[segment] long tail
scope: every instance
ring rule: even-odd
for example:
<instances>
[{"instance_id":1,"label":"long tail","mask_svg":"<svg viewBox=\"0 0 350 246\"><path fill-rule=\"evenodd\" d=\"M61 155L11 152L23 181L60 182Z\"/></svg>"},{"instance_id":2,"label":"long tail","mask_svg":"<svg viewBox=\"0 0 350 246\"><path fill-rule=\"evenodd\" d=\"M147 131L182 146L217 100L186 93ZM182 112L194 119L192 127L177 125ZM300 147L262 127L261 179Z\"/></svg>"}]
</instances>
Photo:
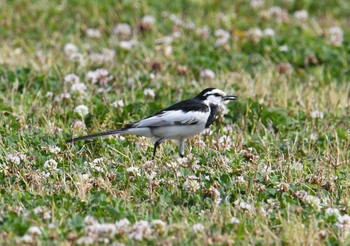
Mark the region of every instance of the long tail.
<instances>
[{"instance_id":1,"label":"long tail","mask_svg":"<svg viewBox=\"0 0 350 246\"><path fill-rule=\"evenodd\" d=\"M66 140L66 143L72 143L78 141L89 139L91 139L103 136L111 135L119 133L123 131L123 129L117 129L115 130L110 130L105 132L93 134L80 137L70 139Z\"/></svg>"}]
</instances>

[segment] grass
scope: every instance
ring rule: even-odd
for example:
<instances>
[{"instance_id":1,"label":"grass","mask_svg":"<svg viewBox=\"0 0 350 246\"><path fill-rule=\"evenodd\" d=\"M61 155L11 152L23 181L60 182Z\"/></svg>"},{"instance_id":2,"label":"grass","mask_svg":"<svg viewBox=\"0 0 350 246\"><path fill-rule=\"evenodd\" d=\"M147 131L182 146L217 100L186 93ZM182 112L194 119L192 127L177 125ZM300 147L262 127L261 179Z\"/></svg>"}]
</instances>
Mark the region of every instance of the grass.
<instances>
[{"instance_id":1,"label":"grass","mask_svg":"<svg viewBox=\"0 0 350 246\"><path fill-rule=\"evenodd\" d=\"M350 91L348 14L350 5L347 1L265 1L259 8L252 8L249 1L119 1L17 1L1 1L0 78L0 236L0 244L107 244L113 242L124 244L204 244L227 245L256 244L299 245L322 244L340 245L348 243L350 232L348 215L350 211L349 176L350 141L349 102ZM120 127L127 123L138 120L178 101L194 96L207 87L216 87L239 96L239 100L227 105L228 109L205 134L188 139L185 151L188 158L178 159L176 143L168 142L163 143L152 163L152 144L149 140L133 136L96 139L70 145L64 144L67 138ZM119 23L128 23L134 32L128 37L117 36L112 29ZM84 92L75 91L66 75L75 73L85 85ZM113 77L104 77L96 82L88 79L88 72L103 68ZM221 27L230 35L218 46L215 31ZM307 10L309 17L302 21L293 16L297 10ZM79 105L87 105L89 112L85 117L73 110ZM265 36L252 28L274 29L274 36ZM122 40L138 40L130 50L121 47ZM87 34L90 27L100 30L100 38L94 38ZM75 44L79 54L67 52L64 46L69 43ZM139 24L144 15L153 15L155 22ZM343 31L343 39L332 33L331 27L340 27ZM200 76L205 68L215 72L215 78ZM155 97L143 95L146 88L154 89ZM272 5L283 8L269 17ZM173 36L171 44L160 39L166 36ZM111 105L121 99L117 108ZM203 31L205 25L210 32Z\"/></svg>"}]
</instances>

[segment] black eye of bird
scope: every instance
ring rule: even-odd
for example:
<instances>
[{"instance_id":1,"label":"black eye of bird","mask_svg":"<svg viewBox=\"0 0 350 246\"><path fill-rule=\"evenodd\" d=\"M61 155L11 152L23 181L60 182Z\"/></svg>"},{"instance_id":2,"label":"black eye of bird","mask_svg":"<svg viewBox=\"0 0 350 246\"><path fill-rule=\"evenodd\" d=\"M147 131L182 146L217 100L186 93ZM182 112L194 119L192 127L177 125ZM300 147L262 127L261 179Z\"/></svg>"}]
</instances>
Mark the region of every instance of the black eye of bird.
<instances>
[{"instance_id":1,"label":"black eye of bird","mask_svg":"<svg viewBox=\"0 0 350 246\"><path fill-rule=\"evenodd\" d=\"M219 93L215 93L214 96L218 97L222 97Z\"/></svg>"}]
</instances>

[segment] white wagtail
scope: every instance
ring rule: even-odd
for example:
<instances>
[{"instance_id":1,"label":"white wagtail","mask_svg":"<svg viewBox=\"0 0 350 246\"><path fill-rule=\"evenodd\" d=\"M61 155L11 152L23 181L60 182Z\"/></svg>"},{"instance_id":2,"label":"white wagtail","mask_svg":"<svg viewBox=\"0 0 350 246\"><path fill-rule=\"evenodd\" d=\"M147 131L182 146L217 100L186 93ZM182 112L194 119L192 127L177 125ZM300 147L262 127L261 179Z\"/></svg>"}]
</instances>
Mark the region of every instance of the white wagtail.
<instances>
[{"instance_id":1,"label":"white wagtail","mask_svg":"<svg viewBox=\"0 0 350 246\"><path fill-rule=\"evenodd\" d=\"M157 147L163 142L168 139L179 140L179 153L181 157L184 157L184 140L187 138L198 134L207 128L213 123L217 116L220 108L225 101L238 99L236 96L228 95L224 92L218 89L212 88L207 88L200 93L194 98L182 101L158 112L152 116L136 122L127 125L123 128L84 136L67 140L67 143L109 135L118 134L124 135L133 134L147 137L152 139L154 143L153 160L155 156Z\"/></svg>"}]
</instances>

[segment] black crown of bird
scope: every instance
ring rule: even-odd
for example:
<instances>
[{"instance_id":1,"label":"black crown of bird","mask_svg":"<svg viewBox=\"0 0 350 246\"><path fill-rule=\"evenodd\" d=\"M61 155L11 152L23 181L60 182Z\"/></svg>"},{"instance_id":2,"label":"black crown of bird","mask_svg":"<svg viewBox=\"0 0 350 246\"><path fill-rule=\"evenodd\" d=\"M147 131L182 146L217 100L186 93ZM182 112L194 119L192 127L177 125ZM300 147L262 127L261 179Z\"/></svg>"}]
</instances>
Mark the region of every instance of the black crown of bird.
<instances>
[{"instance_id":1,"label":"black crown of bird","mask_svg":"<svg viewBox=\"0 0 350 246\"><path fill-rule=\"evenodd\" d=\"M147 137L152 139L154 143L153 158L155 157L157 148L161 143L168 139L178 140L179 144L179 155L184 158L184 143L185 139L198 134L210 126L217 117L221 106L227 101L237 99L237 97L232 95L228 95L224 92L215 88L207 88L198 94L196 97L182 101L162 110L147 118L126 125L122 128L84 136L70 139L65 142L68 143L73 143L77 141L117 134L124 135L138 135Z\"/></svg>"}]
</instances>

